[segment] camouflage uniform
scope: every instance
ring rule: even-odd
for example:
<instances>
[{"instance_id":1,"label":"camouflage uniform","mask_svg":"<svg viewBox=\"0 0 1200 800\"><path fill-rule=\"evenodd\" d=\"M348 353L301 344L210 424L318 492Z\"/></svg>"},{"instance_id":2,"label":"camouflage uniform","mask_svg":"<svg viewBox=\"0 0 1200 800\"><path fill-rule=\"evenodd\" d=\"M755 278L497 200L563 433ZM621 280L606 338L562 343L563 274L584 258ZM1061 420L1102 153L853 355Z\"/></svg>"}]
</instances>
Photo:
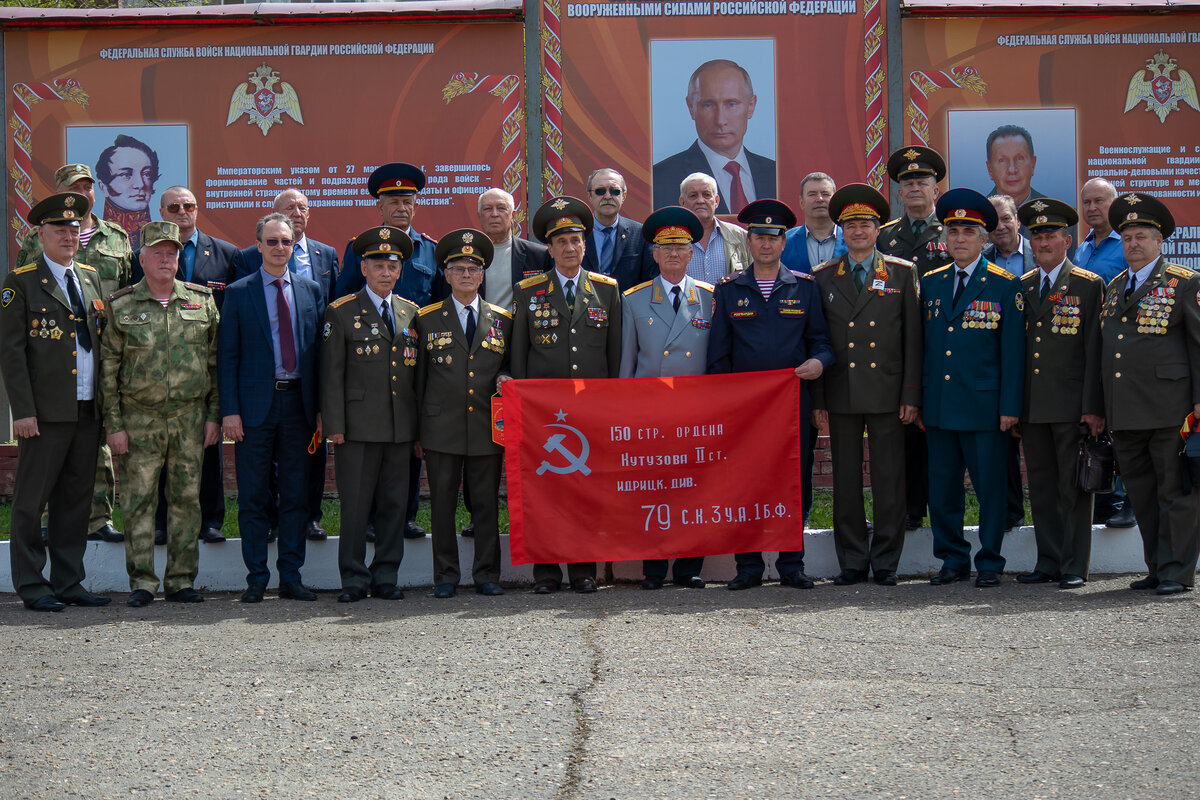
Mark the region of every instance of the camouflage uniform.
<instances>
[{"instance_id":1,"label":"camouflage uniform","mask_svg":"<svg viewBox=\"0 0 1200 800\"><path fill-rule=\"evenodd\" d=\"M81 248L76 257L77 261L94 267L99 275L104 299L130 284L133 251L128 236L122 228L92 216L93 222L97 227L86 248ZM102 443L97 461L94 490L88 531L95 531L112 523L114 496L114 476L111 452L106 444ZM36 262L43 252L36 231L28 235L17 255L17 267Z\"/></svg>"},{"instance_id":2,"label":"camouflage uniform","mask_svg":"<svg viewBox=\"0 0 1200 800\"><path fill-rule=\"evenodd\" d=\"M163 584L166 595L192 585L198 570L198 546L195 531L200 527L199 488L205 422L219 422L216 367L218 312L209 288L176 280L167 308L151 296L145 279L111 296L102 344L102 379L105 428L109 434L125 430L129 437L129 454L121 459L122 501L126 523L126 555L131 591L144 589L153 593L158 585L153 556L154 512L161 469L167 469L166 496L169 510L167 559Z\"/></svg>"}]
</instances>

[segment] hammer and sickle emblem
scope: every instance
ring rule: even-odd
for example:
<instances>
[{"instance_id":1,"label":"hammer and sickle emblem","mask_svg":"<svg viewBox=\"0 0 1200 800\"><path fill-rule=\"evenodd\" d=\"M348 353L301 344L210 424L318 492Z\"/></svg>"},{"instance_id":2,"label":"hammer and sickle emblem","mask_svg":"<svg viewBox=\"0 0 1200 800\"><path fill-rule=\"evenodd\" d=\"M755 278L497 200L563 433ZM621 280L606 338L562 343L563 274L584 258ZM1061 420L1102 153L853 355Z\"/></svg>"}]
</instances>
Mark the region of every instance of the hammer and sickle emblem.
<instances>
[{"instance_id":1,"label":"hammer and sickle emblem","mask_svg":"<svg viewBox=\"0 0 1200 800\"><path fill-rule=\"evenodd\" d=\"M567 460L568 465L564 467L553 466L549 461L543 461L536 471L537 476L549 472L556 474L568 474L578 471L587 477L591 471L586 463L590 453L590 445L583 433L576 428L565 424L549 424L545 427L562 429L572 433L577 437L581 445L581 449L578 455L574 453L563 444L566 435L562 433L551 434L542 447L548 453L559 453Z\"/></svg>"}]
</instances>

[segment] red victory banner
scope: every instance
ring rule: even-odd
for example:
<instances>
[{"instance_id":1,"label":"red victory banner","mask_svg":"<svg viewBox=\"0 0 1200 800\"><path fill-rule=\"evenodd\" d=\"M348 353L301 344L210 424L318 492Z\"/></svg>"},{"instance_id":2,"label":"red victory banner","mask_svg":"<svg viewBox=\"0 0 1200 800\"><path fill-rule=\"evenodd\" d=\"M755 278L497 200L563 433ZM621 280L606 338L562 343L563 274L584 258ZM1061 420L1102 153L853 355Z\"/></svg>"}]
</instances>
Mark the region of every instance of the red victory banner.
<instances>
[{"instance_id":1,"label":"red victory banner","mask_svg":"<svg viewBox=\"0 0 1200 800\"><path fill-rule=\"evenodd\" d=\"M798 550L803 548L800 492L801 444L798 416L800 381L790 369L768 372L669 378L511 381L504 385L503 400L512 563L606 561L708 555L746 551Z\"/></svg>"}]
</instances>

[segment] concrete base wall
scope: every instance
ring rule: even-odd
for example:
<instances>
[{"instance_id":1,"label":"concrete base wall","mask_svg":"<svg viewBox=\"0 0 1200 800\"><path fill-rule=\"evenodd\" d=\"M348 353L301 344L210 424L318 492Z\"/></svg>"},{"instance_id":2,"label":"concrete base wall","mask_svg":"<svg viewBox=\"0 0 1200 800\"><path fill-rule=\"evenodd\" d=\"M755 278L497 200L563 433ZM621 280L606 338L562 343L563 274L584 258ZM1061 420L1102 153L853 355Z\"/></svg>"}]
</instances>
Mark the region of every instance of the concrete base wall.
<instances>
[{"instance_id":1,"label":"concrete base wall","mask_svg":"<svg viewBox=\"0 0 1200 800\"><path fill-rule=\"evenodd\" d=\"M1115 530L1099 526L1093 528L1092 571L1100 575L1145 572L1141 539L1137 528ZM230 540L223 544L200 544L200 567L196 588L217 591L243 590L246 572L241 555L240 540ZM87 579L84 586L94 593L129 591L123 545L89 541L85 561ZM311 588L328 590L341 588L337 564L338 538L334 537L322 542L308 542L306 562L302 572L304 583ZM432 563L430 538L406 541L405 557L400 569L399 582L403 587L432 586ZM901 575L926 575L940 569L940 562L932 556L932 533L927 527L908 534L900 566ZM811 577L832 578L839 570L830 530L805 533L806 571ZM1024 527L1007 534L1003 548L1008 572L1031 571L1037 558L1033 527ZM732 554L706 558L703 578L725 582L733 577L735 570ZM509 561L508 536L502 537L504 583L532 583L532 565L513 566ZM12 592L9 542L0 542L0 591ZM618 562L612 565L616 580L641 581L641 562ZM472 539L459 537L460 563L466 585L471 583L470 566L473 553ZM161 576L165 563L165 547L156 547L156 570ZM977 528L970 528L967 535L974 547L978 546ZM268 563L274 572L275 546L270 546ZM368 545L368 564L374 549ZM778 577L769 565L769 577ZM273 575L271 586L275 585L278 577Z\"/></svg>"}]
</instances>

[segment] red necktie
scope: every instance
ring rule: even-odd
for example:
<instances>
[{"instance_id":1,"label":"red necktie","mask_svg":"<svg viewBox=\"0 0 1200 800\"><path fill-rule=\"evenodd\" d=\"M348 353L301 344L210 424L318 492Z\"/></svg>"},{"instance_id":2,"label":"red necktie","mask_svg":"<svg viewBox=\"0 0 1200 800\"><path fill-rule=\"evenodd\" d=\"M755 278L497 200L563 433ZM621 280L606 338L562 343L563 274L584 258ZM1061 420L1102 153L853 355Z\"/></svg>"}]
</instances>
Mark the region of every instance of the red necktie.
<instances>
[{"instance_id":1,"label":"red necktie","mask_svg":"<svg viewBox=\"0 0 1200 800\"><path fill-rule=\"evenodd\" d=\"M284 282L281 277L273 281L277 291L277 310L282 367L285 372L292 373L296 372L296 352L290 307L287 301L284 291Z\"/></svg>"},{"instance_id":2,"label":"red necktie","mask_svg":"<svg viewBox=\"0 0 1200 800\"><path fill-rule=\"evenodd\" d=\"M735 214L741 211L748 203L747 199L740 180L740 164L735 161L730 161L725 165L724 170L732 176L731 189L731 200L729 204L731 213Z\"/></svg>"}]
</instances>

